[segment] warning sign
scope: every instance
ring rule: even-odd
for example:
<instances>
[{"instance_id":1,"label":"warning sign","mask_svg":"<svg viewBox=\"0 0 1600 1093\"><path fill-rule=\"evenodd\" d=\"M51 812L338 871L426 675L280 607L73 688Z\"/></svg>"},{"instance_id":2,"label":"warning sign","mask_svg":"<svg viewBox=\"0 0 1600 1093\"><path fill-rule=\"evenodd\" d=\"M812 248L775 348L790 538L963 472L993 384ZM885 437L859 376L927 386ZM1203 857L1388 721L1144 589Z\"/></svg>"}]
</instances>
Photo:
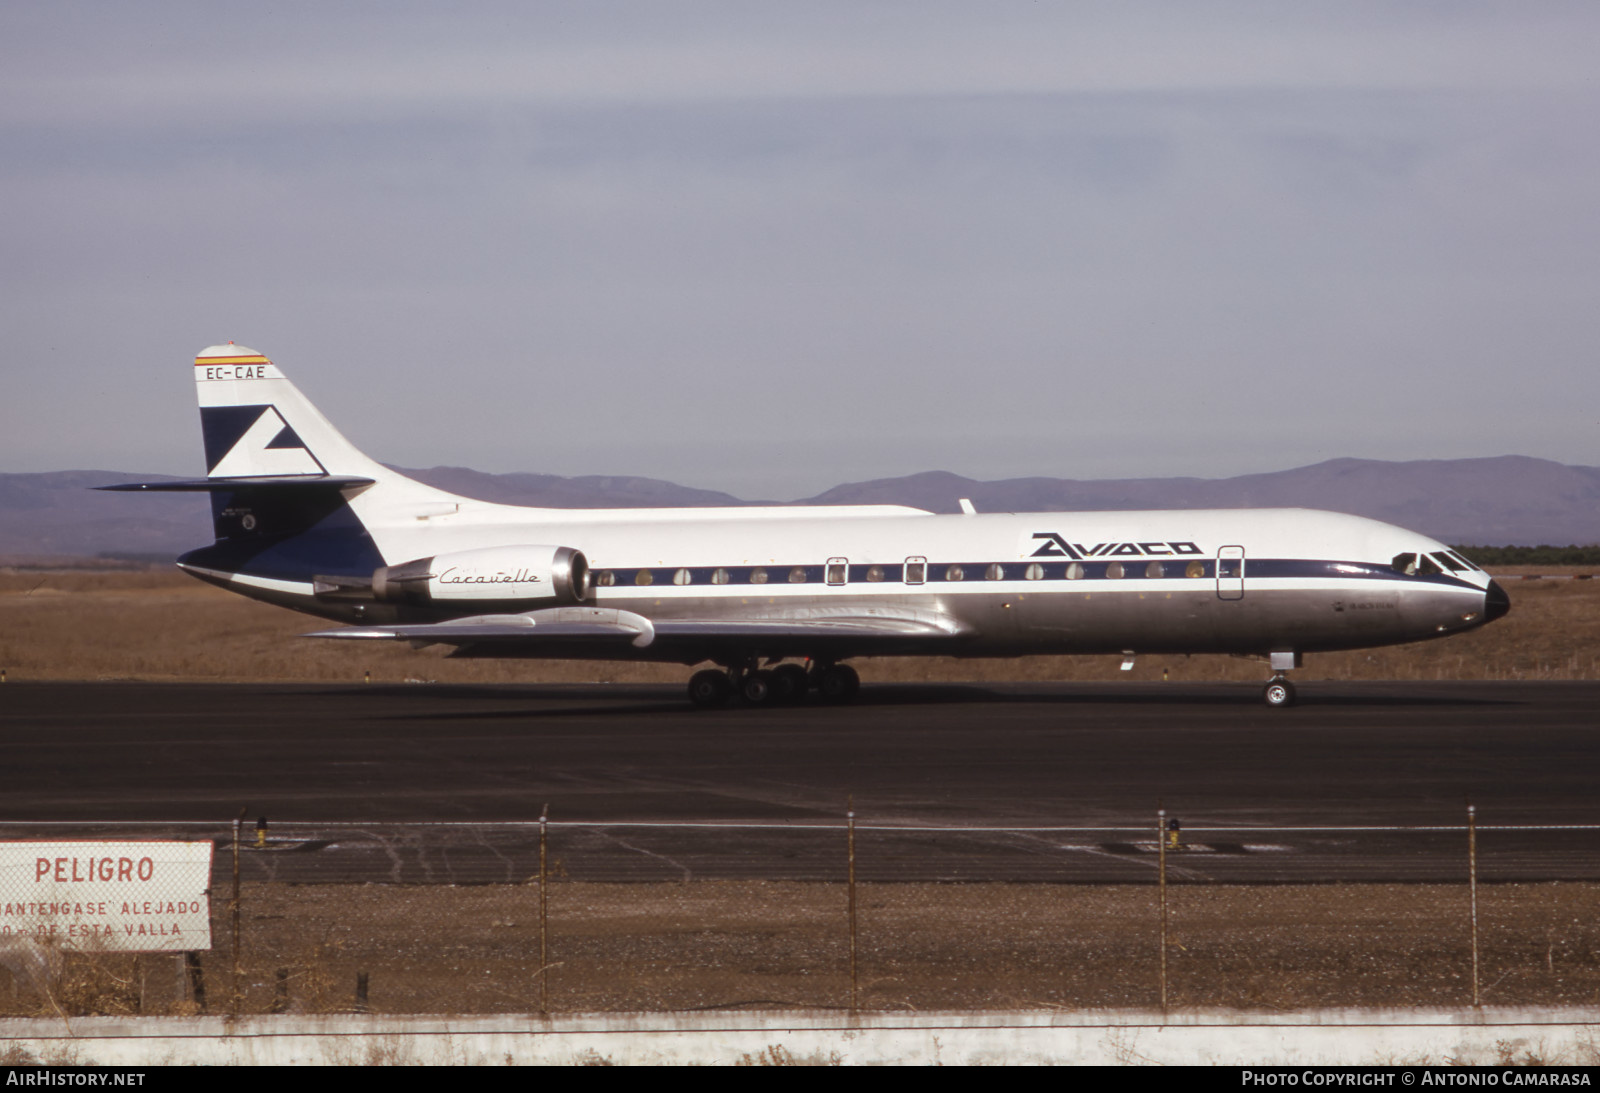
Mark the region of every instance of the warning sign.
<instances>
[{"instance_id":1,"label":"warning sign","mask_svg":"<svg viewBox=\"0 0 1600 1093\"><path fill-rule=\"evenodd\" d=\"M210 842L145 841L88 842L0 841L0 942L26 938L76 951L179 951L211 948L209 894L213 847Z\"/></svg>"}]
</instances>

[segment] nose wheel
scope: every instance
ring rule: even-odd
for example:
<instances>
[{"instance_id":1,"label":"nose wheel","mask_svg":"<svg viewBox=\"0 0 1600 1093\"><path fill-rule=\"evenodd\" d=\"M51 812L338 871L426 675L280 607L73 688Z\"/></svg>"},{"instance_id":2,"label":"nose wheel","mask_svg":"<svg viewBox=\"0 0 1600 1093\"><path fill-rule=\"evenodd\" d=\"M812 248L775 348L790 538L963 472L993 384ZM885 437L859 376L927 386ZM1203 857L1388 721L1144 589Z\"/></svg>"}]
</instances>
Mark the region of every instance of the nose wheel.
<instances>
[{"instance_id":1,"label":"nose wheel","mask_svg":"<svg viewBox=\"0 0 1600 1093\"><path fill-rule=\"evenodd\" d=\"M1275 708L1286 708L1294 705L1296 701L1296 690L1293 684L1280 675L1275 677L1266 684L1263 693L1263 699L1266 705Z\"/></svg>"}]
</instances>

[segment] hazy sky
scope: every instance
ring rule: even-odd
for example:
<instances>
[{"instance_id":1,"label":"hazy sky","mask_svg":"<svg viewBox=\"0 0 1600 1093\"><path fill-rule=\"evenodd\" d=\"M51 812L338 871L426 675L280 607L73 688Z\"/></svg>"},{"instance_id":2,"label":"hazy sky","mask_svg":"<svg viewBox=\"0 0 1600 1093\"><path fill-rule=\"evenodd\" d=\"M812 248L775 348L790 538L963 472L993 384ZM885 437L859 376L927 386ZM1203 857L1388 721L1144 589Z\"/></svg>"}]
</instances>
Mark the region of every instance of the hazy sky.
<instances>
[{"instance_id":1,"label":"hazy sky","mask_svg":"<svg viewBox=\"0 0 1600 1093\"><path fill-rule=\"evenodd\" d=\"M1231 475L1352 456L1403 460L1515 453L1600 464L1600 4L1580 3L826 3L648 3L14 4L0 5L0 380L0 472L92 467L194 475L203 469L190 365L197 349L229 339L267 353L357 444L385 462L574 474L639 474L784 500L846 481L939 468L977 477Z\"/></svg>"}]
</instances>

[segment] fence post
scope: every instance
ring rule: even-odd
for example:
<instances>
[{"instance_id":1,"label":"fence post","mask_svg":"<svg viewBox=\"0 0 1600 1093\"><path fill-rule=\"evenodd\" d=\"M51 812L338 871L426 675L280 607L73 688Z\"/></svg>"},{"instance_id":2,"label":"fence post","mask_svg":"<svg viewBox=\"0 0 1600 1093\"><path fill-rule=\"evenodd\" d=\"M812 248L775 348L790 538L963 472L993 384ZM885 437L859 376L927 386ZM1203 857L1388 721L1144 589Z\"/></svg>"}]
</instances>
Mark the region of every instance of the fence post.
<instances>
[{"instance_id":1,"label":"fence post","mask_svg":"<svg viewBox=\"0 0 1600 1093\"><path fill-rule=\"evenodd\" d=\"M849 961L850 985L850 1009L853 1014L858 1010L857 924L855 830L855 816L852 794L849 798L847 813L847 835L848 875L847 879L848 901Z\"/></svg>"},{"instance_id":2,"label":"fence post","mask_svg":"<svg viewBox=\"0 0 1600 1093\"><path fill-rule=\"evenodd\" d=\"M198 1011L202 1014L206 1012L206 992L199 951L190 950L182 954L183 969L187 973L189 993Z\"/></svg>"},{"instance_id":3,"label":"fence post","mask_svg":"<svg viewBox=\"0 0 1600 1093\"><path fill-rule=\"evenodd\" d=\"M1166 882L1166 863L1165 808L1158 808L1157 836L1158 852L1158 896L1160 925L1159 934L1160 954L1159 967L1160 1003L1163 1016L1168 1012L1168 916Z\"/></svg>"},{"instance_id":4,"label":"fence post","mask_svg":"<svg viewBox=\"0 0 1600 1093\"><path fill-rule=\"evenodd\" d=\"M539 929L540 943L539 966L540 990L540 1014L548 1015L548 981L547 896L548 892L547 839L548 803L542 809L539 825Z\"/></svg>"},{"instance_id":5,"label":"fence post","mask_svg":"<svg viewBox=\"0 0 1600 1093\"><path fill-rule=\"evenodd\" d=\"M1481 1008L1477 892L1477 868L1475 806L1469 803L1467 808L1468 818L1469 879L1470 901L1472 966L1472 1004L1474 1008Z\"/></svg>"},{"instance_id":6,"label":"fence post","mask_svg":"<svg viewBox=\"0 0 1600 1093\"><path fill-rule=\"evenodd\" d=\"M230 1017L238 1017L242 1002L241 981L241 951L240 928L241 917L240 880L240 846L242 824L247 808L242 808L233 823L232 866L232 888L230 904L232 943L232 994L230 1004Z\"/></svg>"}]
</instances>

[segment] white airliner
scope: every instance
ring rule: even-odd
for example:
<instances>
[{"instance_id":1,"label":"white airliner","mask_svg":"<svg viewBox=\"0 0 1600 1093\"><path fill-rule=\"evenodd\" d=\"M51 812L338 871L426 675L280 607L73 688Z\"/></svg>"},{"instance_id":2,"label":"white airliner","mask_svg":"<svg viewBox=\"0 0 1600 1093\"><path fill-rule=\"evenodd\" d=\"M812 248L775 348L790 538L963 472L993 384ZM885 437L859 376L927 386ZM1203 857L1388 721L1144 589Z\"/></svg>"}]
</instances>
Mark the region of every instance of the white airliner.
<instances>
[{"instance_id":1,"label":"white airliner","mask_svg":"<svg viewBox=\"0 0 1600 1093\"><path fill-rule=\"evenodd\" d=\"M457 656L619 659L718 665L692 675L688 696L701 706L794 702L814 690L826 701L848 700L860 685L847 659L876 656L1006 657L1038 653L1121 654L1126 666L1139 653L1233 653L1268 657L1273 675L1263 694L1269 706L1290 706L1296 693L1283 674L1310 652L1412 642L1472 629L1507 613L1508 597L1484 571L1437 540L1369 519L1306 509L1133 511L1086 513L980 514L940 515L900 506L565 510L500 505L453 495L400 475L353 448L267 357L232 343L205 349L195 360L208 478L116 486L108 489L205 491L211 494L216 542L179 558L184 571L245 595L355 625L310 636L450 645Z\"/></svg>"}]
</instances>

